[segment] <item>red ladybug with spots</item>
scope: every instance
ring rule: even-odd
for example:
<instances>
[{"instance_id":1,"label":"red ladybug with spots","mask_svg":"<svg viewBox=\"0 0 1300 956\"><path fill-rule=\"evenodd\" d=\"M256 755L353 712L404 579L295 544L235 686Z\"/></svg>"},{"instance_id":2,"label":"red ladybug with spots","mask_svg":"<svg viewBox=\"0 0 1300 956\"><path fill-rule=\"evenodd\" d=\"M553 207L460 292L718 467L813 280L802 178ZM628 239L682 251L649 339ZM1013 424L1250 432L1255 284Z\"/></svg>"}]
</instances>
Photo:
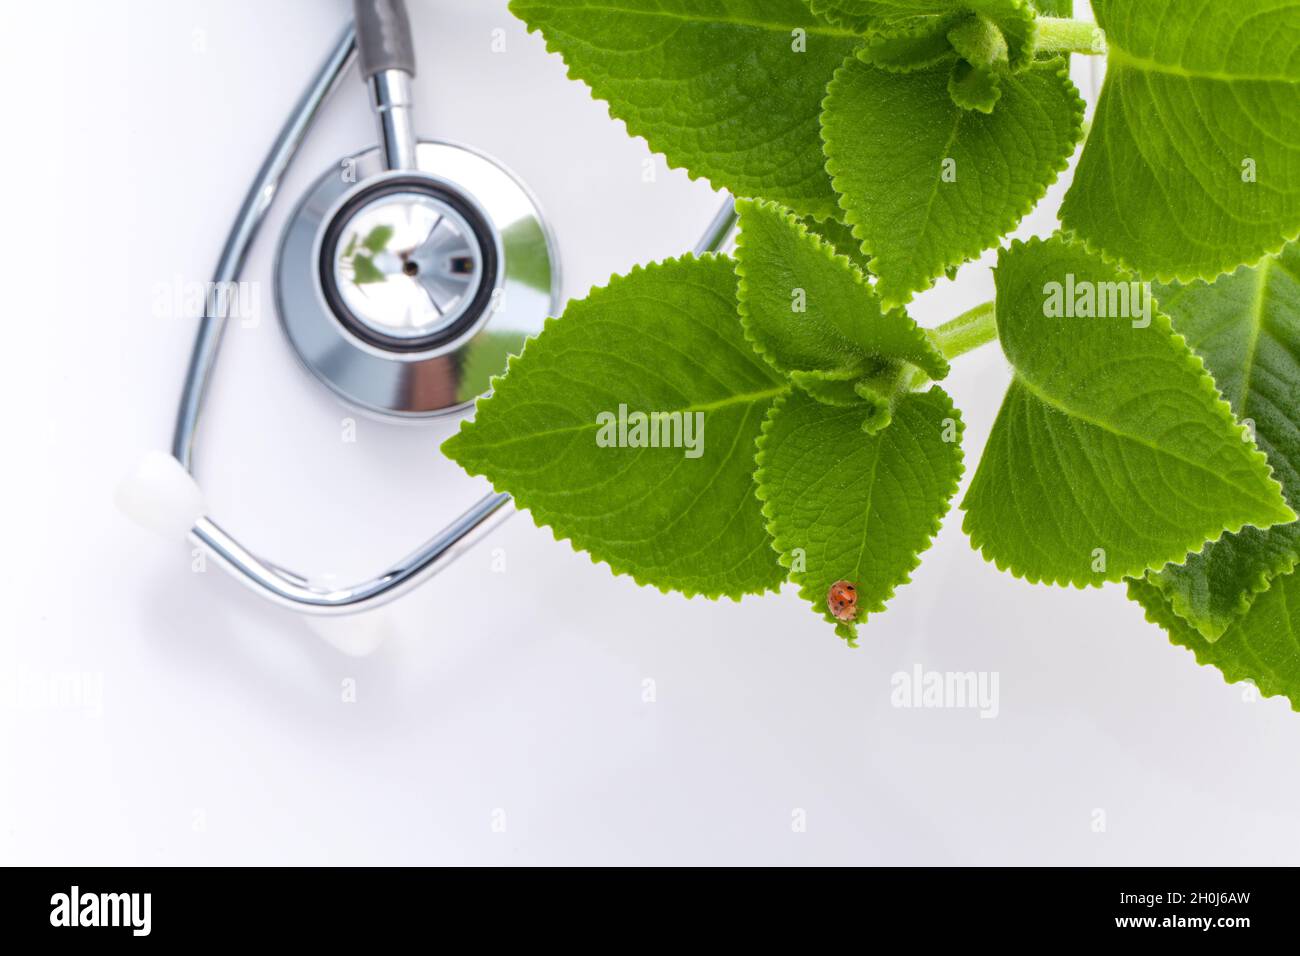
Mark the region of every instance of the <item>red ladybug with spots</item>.
<instances>
[{"instance_id":1,"label":"red ladybug with spots","mask_svg":"<svg viewBox=\"0 0 1300 956\"><path fill-rule=\"evenodd\" d=\"M857 615L857 602L858 598L855 585L847 580L840 580L830 586L827 596L827 605L830 612L836 619L845 622L853 621Z\"/></svg>"}]
</instances>

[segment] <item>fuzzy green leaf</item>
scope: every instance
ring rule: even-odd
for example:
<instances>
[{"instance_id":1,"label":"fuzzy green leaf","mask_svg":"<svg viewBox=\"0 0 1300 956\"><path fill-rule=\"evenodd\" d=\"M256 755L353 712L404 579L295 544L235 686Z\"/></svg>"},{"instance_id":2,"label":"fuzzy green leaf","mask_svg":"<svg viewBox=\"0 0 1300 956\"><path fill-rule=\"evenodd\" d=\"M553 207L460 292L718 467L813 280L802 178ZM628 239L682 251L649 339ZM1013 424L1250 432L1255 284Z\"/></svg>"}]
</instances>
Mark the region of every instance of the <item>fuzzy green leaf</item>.
<instances>
[{"instance_id":1,"label":"fuzzy green leaf","mask_svg":"<svg viewBox=\"0 0 1300 956\"><path fill-rule=\"evenodd\" d=\"M1209 642L1176 613L1161 590L1145 579L1129 580L1129 596L1144 608L1148 620L1164 628L1172 643L1191 650L1199 664L1217 666L1229 684L1249 680L1264 697L1283 695L1289 699L1293 710L1300 711L1300 572L1291 572L1275 579L1270 587L1254 601L1249 610L1228 626L1217 641Z\"/></svg>"},{"instance_id":2,"label":"fuzzy green leaf","mask_svg":"<svg viewBox=\"0 0 1300 956\"><path fill-rule=\"evenodd\" d=\"M830 87L822 120L827 162L847 220L872 257L871 270L881 278L877 287L887 306L900 305L950 268L978 255L1018 223L1066 165L1081 132L1083 104L1059 61L1049 61L1022 73L1000 77L1001 99L991 115L957 107L948 94L948 67L899 74L876 69L852 57L837 71Z\"/></svg>"},{"instance_id":3,"label":"fuzzy green leaf","mask_svg":"<svg viewBox=\"0 0 1300 956\"><path fill-rule=\"evenodd\" d=\"M954 104L965 110L976 110L986 114L992 113L1001 95L1001 74L994 70L972 65L965 61L960 61L953 66L948 79L948 92Z\"/></svg>"},{"instance_id":4,"label":"fuzzy green leaf","mask_svg":"<svg viewBox=\"0 0 1300 956\"><path fill-rule=\"evenodd\" d=\"M856 410L825 405L795 390L782 398L769 411L759 443L757 489L782 564L791 569L790 579L799 585L801 595L852 644L858 622L882 608L898 586L906 582L933 537L955 491L962 469L960 445L961 421L948 396L937 386L924 393L910 393L896 404L892 425L874 435L863 434ZM853 622L839 622L828 612L827 591L840 579L854 583L858 596L858 616Z\"/></svg>"},{"instance_id":5,"label":"fuzzy green leaf","mask_svg":"<svg viewBox=\"0 0 1300 956\"><path fill-rule=\"evenodd\" d=\"M867 43L856 52L860 61L891 72L910 72L926 68L943 69L949 72L948 91L954 103L963 109L991 113L1001 94L1001 77L1006 71L1022 71L1034 63L1037 12L1026 0L958 0L910 3L869 1L864 3L839 4L855 11L828 9L827 16L840 19L847 27L869 30ZM874 15L864 12L875 9Z\"/></svg>"},{"instance_id":6,"label":"fuzzy green leaf","mask_svg":"<svg viewBox=\"0 0 1300 956\"><path fill-rule=\"evenodd\" d=\"M882 388L873 377L863 377L859 369L830 370L794 370L789 373L790 381L809 396L827 405L859 407L862 417L862 430L873 435L891 422L894 401L904 394L899 388Z\"/></svg>"},{"instance_id":7,"label":"fuzzy green leaf","mask_svg":"<svg viewBox=\"0 0 1300 956\"><path fill-rule=\"evenodd\" d=\"M961 12L974 12L984 15L999 25L1007 24L1010 32L1016 33L1027 28L1023 25L1032 23L1038 5L1027 0L810 0L811 10L831 22L862 33L888 31L906 24L924 24L927 18L942 17Z\"/></svg>"},{"instance_id":8,"label":"fuzzy green leaf","mask_svg":"<svg viewBox=\"0 0 1300 956\"><path fill-rule=\"evenodd\" d=\"M812 11L832 22L860 32L879 31L900 23L918 18L938 16L950 13L961 6L956 0L809 0Z\"/></svg>"},{"instance_id":9,"label":"fuzzy green leaf","mask_svg":"<svg viewBox=\"0 0 1300 956\"><path fill-rule=\"evenodd\" d=\"M1300 246L1290 244L1278 258L1270 257L1254 268L1243 267L1215 282L1156 288L1155 295L1175 327L1202 358L1239 419L1249 421L1293 508L1300 504ZM1163 592L1175 611L1209 640L1216 640L1277 574L1290 571L1300 559L1300 521L1267 529L1248 528L1211 543L1182 565L1173 565L1147 576Z\"/></svg>"},{"instance_id":10,"label":"fuzzy green leaf","mask_svg":"<svg viewBox=\"0 0 1300 956\"><path fill-rule=\"evenodd\" d=\"M817 400L826 404L844 406L860 405L863 401L856 388L862 377L862 370L854 368L827 370L791 370L788 374L792 383Z\"/></svg>"},{"instance_id":11,"label":"fuzzy green leaf","mask_svg":"<svg viewBox=\"0 0 1300 956\"><path fill-rule=\"evenodd\" d=\"M858 56L864 62L882 69L905 72L936 65L940 62L952 60L956 54L948 35L950 30L968 18L966 14L957 13L939 17L933 17L868 36L867 44L859 49Z\"/></svg>"},{"instance_id":12,"label":"fuzzy green leaf","mask_svg":"<svg viewBox=\"0 0 1300 956\"><path fill-rule=\"evenodd\" d=\"M778 371L852 371L862 378L889 362L906 361L917 365L937 380L948 374L948 363L923 331L903 310L884 311L871 284L849 260L836 254L833 246L809 230L796 218L772 203L745 201L738 203L740 229L736 246L739 306L746 335Z\"/></svg>"},{"instance_id":13,"label":"fuzzy green leaf","mask_svg":"<svg viewBox=\"0 0 1300 956\"><path fill-rule=\"evenodd\" d=\"M1173 331L1167 317L1132 295L1131 277L1088 253L1081 244L1055 239L1015 245L1000 255L996 273L997 333L1015 372L966 498L964 528L987 559L1033 581L1081 585L1115 581L1181 560L1221 534L1248 525L1263 527L1294 520L1264 457L1233 417L1200 360ZM1075 315L1061 315L1073 286ZM1088 309L1084 298L1090 290L1094 307Z\"/></svg>"},{"instance_id":14,"label":"fuzzy green leaf","mask_svg":"<svg viewBox=\"0 0 1300 956\"><path fill-rule=\"evenodd\" d=\"M869 256L864 253L860 241L853 235L852 227L837 218L818 219L806 216L800 220L809 231L815 233L832 245L837 254L848 259L863 273L869 274Z\"/></svg>"},{"instance_id":15,"label":"fuzzy green leaf","mask_svg":"<svg viewBox=\"0 0 1300 956\"><path fill-rule=\"evenodd\" d=\"M800 0L512 0L510 10L546 38L548 49L562 55L573 78L584 80L633 134L643 136L668 162L739 196L762 196L780 201L802 213L824 217L836 214L835 198L825 172L818 127L820 105L833 70L862 41L851 32L815 18Z\"/></svg>"},{"instance_id":16,"label":"fuzzy green leaf","mask_svg":"<svg viewBox=\"0 0 1300 956\"><path fill-rule=\"evenodd\" d=\"M1215 277L1245 263L1254 263L1300 233L1300 0L1237 0L1227 3L1180 0L1092 0L1097 21L1105 30L1108 49L1107 74L1088 140L1060 214L1063 224L1105 255L1120 260L1145 277L1165 281Z\"/></svg>"},{"instance_id":17,"label":"fuzzy green leaf","mask_svg":"<svg viewBox=\"0 0 1300 956\"><path fill-rule=\"evenodd\" d=\"M982 3L985 11L969 16L949 30L948 37L953 47L960 56L972 65L986 68L998 66L1019 71L1025 68L1033 61L1036 17L1032 7L1017 0L1003 0L1003 3Z\"/></svg>"},{"instance_id":18,"label":"fuzzy green leaf","mask_svg":"<svg viewBox=\"0 0 1300 956\"><path fill-rule=\"evenodd\" d=\"M675 259L636 270L568 305L562 318L548 320L542 333L509 362L509 374L494 381L493 395L478 402L476 416L442 446L445 453L472 474L484 475L557 535L641 583L692 594L737 596L775 588L783 578L754 495L753 448L769 405L789 387L748 345L736 313L734 263L725 257ZM607 416L617 416L622 405L627 413L679 413L704 419L698 458L689 447L601 447L610 436Z\"/></svg>"}]
</instances>

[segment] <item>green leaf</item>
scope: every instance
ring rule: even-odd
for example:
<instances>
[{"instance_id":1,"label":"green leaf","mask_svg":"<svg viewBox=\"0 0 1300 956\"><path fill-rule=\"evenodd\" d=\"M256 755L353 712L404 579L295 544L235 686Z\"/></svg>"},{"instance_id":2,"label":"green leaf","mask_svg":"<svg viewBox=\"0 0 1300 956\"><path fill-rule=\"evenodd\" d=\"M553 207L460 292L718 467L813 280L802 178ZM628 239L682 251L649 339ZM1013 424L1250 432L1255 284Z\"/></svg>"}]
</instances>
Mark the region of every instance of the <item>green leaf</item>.
<instances>
[{"instance_id":1,"label":"green leaf","mask_svg":"<svg viewBox=\"0 0 1300 956\"><path fill-rule=\"evenodd\" d=\"M867 44L860 48L857 54L862 61L882 69L905 72L936 65L942 61L951 61L956 55L948 35L949 30L969 17L964 13L955 13L937 17L931 17L868 36Z\"/></svg>"},{"instance_id":2,"label":"green leaf","mask_svg":"<svg viewBox=\"0 0 1300 956\"><path fill-rule=\"evenodd\" d=\"M1264 697L1283 695L1289 699L1293 710L1300 710L1300 572L1291 572L1275 579L1271 587L1257 598L1247 612L1232 623L1214 643L1209 642L1176 613L1159 588L1142 579L1128 581L1128 595L1145 609L1147 620L1164 628L1172 643L1191 650L1199 664L1217 666L1229 684L1249 680Z\"/></svg>"},{"instance_id":3,"label":"green leaf","mask_svg":"<svg viewBox=\"0 0 1300 956\"><path fill-rule=\"evenodd\" d=\"M1292 508L1300 503L1300 246L1290 244L1278 258L1267 258L1255 269L1244 267L1213 282L1155 288L1155 295L1177 330L1203 359L1239 419L1251 421L1257 444L1264 450ZM1277 574L1290 571L1300 559L1300 521L1267 529L1248 528L1212 542L1182 565L1172 565L1148 576L1170 602L1173 609L1210 641L1216 640Z\"/></svg>"},{"instance_id":4,"label":"green leaf","mask_svg":"<svg viewBox=\"0 0 1300 956\"><path fill-rule=\"evenodd\" d=\"M1005 62L1009 52L1011 69L1022 69L1033 59L1034 27L1038 9L1030 0L810 0L813 11L831 22L859 32L895 37L933 40L936 34L946 33L961 54L975 64L990 65L999 53ZM932 42L921 42L912 48L922 55L934 54ZM986 35L973 51L968 44L973 37L972 30ZM885 44L896 53L904 53L905 45ZM959 37L947 32L956 25Z\"/></svg>"},{"instance_id":5,"label":"green leaf","mask_svg":"<svg viewBox=\"0 0 1300 956\"><path fill-rule=\"evenodd\" d=\"M809 0L810 7L814 13L833 23L864 33L883 30L901 23L919 18L937 16L950 13L961 7L957 0Z\"/></svg>"},{"instance_id":6,"label":"green leaf","mask_svg":"<svg viewBox=\"0 0 1300 956\"><path fill-rule=\"evenodd\" d=\"M948 79L948 92L954 104L965 110L975 110L987 114L992 113L1001 95L1001 74L991 69L973 66L965 61L960 61L953 66Z\"/></svg>"},{"instance_id":7,"label":"green leaf","mask_svg":"<svg viewBox=\"0 0 1300 956\"><path fill-rule=\"evenodd\" d=\"M1000 255L995 278L998 334L1014 375L966 498L964 528L987 559L1033 581L1081 585L1120 580L1186 557L1211 540L1249 524L1263 527L1294 520L1264 457L1234 418L1202 363L1127 274L1089 254L1081 244L1056 239L1017 244Z\"/></svg>"},{"instance_id":8,"label":"green leaf","mask_svg":"<svg viewBox=\"0 0 1300 956\"><path fill-rule=\"evenodd\" d=\"M948 37L953 47L960 56L972 65L987 68L998 66L1018 71L1027 67L1033 61L1036 15L1033 9L1019 0L1003 0L999 2L987 1L976 5L985 11L968 17L950 29Z\"/></svg>"},{"instance_id":9,"label":"green leaf","mask_svg":"<svg viewBox=\"0 0 1300 956\"><path fill-rule=\"evenodd\" d=\"M880 609L919 563L919 554L928 547L953 496L962 470L960 445L961 421L949 398L937 385L926 392L908 394L895 406L893 424L871 437L863 433L856 410L825 405L795 390L782 398L769 411L759 442L757 492L781 561L800 588L800 594L853 645L857 623ZM827 591L840 579L855 584L858 595L858 616L853 622L839 622L828 612Z\"/></svg>"},{"instance_id":10,"label":"green leaf","mask_svg":"<svg viewBox=\"0 0 1300 956\"><path fill-rule=\"evenodd\" d=\"M863 378L858 370L812 371L795 370L789 373L790 381L809 396L822 403L834 406L851 406L859 408L862 416L862 431L873 435L891 423L893 403L905 393L900 387L881 388L873 377Z\"/></svg>"},{"instance_id":11,"label":"green leaf","mask_svg":"<svg viewBox=\"0 0 1300 956\"><path fill-rule=\"evenodd\" d=\"M970 11L983 13L1000 22L1009 20L1032 19L1036 6L1024 0L809 0L812 11L832 22L864 33L884 30L902 23L921 21L925 18L948 15L955 12Z\"/></svg>"},{"instance_id":12,"label":"green leaf","mask_svg":"<svg viewBox=\"0 0 1300 956\"><path fill-rule=\"evenodd\" d=\"M779 371L855 371L860 378L879 370L882 364L900 361L913 363L938 380L947 374L948 363L926 335L903 310L884 311L873 288L859 270L818 235L812 233L796 218L772 203L743 201L737 203L740 229L736 245L739 307L746 334L757 350Z\"/></svg>"},{"instance_id":13,"label":"green leaf","mask_svg":"<svg viewBox=\"0 0 1300 956\"><path fill-rule=\"evenodd\" d=\"M864 401L855 388L862 378L861 369L849 368L828 370L793 370L788 373L791 382L811 396L826 404L844 406L858 406Z\"/></svg>"},{"instance_id":14,"label":"green leaf","mask_svg":"<svg viewBox=\"0 0 1300 956\"><path fill-rule=\"evenodd\" d=\"M799 219L808 230L816 234L833 246L836 253L848 259L863 273L869 273L869 256L863 251L860 241L853 235L852 227L837 218L818 219L814 217L806 216Z\"/></svg>"},{"instance_id":15,"label":"green leaf","mask_svg":"<svg viewBox=\"0 0 1300 956\"><path fill-rule=\"evenodd\" d=\"M443 451L472 474L484 475L557 535L642 584L694 594L734 597L776 588L782 578L754 493L753 450L767 409L789 387L746 343L736 312L734 270L730 258L690 256L634 270L568 305L561 318L548 320L542 332L509 361L509 374L494 381L493 395L478 402L475 417L443 445ZM636 426L628 427L628 442L617 447L599 444L618 437L609 417L618 417L621 405L627 422L634 413L682 413L679 445L685 444L687 422L703 421L698 457L687 447L630 447Z\"/></svg>"},{"instance_id":16,"label":"green leaf","mask_svg":"<svg viewBox=\"0 0 1300 956\"><path fill-rule=\"evenodd\" d=\"M1060 61L1048 61L1024 72L1000 76L1001 98L991 116L958 107L948 94L948 67L899 74L878 70L853 57L837 71L829 89L822 121L827 163L847 221L872 257L871 269L880 279L877 287L887 306L902 304L950 268L974 257L1012 229L1040 198L1066 164L1081 133L1083 106Z\"/></svg>"},{"instance_id":17,"label":"green leaf","mask_svg":"<svg viewBox=\"0 0 1300 956\"><path fill-rule=\"evenodd\" d=\"M1034 62L1036 37L1036 10L1024 0L953 0L947 3L873 3L850 4L862 10L879 7L883 14L874 18L862 14L845 16L845 23L870 30L867 44L857 51L858 58L869 65L892 72L908 72L941 66L949 71L948 90L954 103L964 109L991 113L1000 95L1000 80L1003 72L1024 70Z\"/></svg>"},{"instance_id":18,"label":"green leaf","mask_svg":"<svg viewBox=\"0 0 1300 956\"><path fill-rule=\"evenodd\" d=\"M801 0L511 0L510 9L546 39L548 49L563 55L572 77L583 80L633 134L643 136L668 162L739 196L761 196L775 199L805 214L827 217L836 213L835 198L825 172L818 127L821 100L834 69L862 41L851 32L814 18Z\"/></svg>"},{"instance_id":19,"label":"green leaf","mask_svg":"<svg viewBox=\"0 0 1300 956\"><path fill-rule=\"evenodd\" d=\"M1094 12L1108 39L1107 74L1087 143L1060 212L1061 221L1094 248L1153 280L1209 279L1279 250L1285 241L1300 236L1300 28L1300 0L1235 0L1231 3L1189 3L1184 0L1093 0Z\"/></svg>"}]
</instances>

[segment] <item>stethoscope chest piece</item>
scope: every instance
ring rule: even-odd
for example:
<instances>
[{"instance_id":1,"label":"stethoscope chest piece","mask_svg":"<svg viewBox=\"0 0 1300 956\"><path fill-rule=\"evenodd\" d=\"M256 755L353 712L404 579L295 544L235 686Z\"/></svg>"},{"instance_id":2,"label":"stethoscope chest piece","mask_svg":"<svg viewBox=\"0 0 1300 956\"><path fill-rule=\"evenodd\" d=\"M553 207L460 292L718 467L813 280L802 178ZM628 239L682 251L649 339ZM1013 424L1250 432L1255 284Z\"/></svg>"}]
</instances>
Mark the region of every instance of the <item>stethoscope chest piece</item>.
<instances>
[{"instance_id":1,"label":"stethoscope chest piece","mask_svg":"<svg viewBox=\"0 0 1300 956\"><path fill-rule=\"evenodd\" d=\"M551 238L535 201L512 174L480 153L444 142L419 142L412 168L387 170L382 150L375 148L349 158L316 182L292 215L284 232L275 269L277 308L285 333L303 365L348 404L380 416L406 418L430 417L464 409L488 389L491 377L504 371L506 359L556 311L560 301L558 265Z\"/></svg>"}]
</instances>

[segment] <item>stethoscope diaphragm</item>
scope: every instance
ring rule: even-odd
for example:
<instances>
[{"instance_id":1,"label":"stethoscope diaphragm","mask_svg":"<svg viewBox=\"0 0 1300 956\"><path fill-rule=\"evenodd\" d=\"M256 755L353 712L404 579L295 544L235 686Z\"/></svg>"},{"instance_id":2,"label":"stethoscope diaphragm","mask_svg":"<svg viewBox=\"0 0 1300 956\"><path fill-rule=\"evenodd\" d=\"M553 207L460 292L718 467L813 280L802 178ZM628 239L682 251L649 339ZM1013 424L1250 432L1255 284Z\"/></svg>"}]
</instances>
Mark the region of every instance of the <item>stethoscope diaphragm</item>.
<instances>
[{"instance_id":1,"label":"stethoscope diaphragm","mask_svg":"<svg viewBox=\"0 0 1300 956\"><path fill-rule=\"evenodd\" d=\"M558 261L551 238L535 200L510 172L481 153L448 143L422 142L415 147L415 168L385 171L383 153L376 148L347 159L316 182L288 220L277 257L275 279L278 314L291 345L304 366L348 404L376 415L393 418L424 418L462 410L488 389L491 376L503 373L506 360L557 311L561 301Z\"/></svg>"}]
</instances>

